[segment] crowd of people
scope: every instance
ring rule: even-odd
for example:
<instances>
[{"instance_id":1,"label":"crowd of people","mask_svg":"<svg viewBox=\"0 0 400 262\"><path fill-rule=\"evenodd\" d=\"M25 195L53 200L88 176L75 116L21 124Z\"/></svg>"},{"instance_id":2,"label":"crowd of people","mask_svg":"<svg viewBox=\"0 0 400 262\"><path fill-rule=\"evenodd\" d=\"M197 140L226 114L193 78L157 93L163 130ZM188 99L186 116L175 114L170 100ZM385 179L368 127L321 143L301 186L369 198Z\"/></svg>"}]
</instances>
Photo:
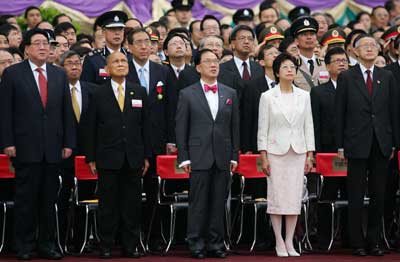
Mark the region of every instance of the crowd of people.
<instances>
[{"instance_id":1,"label":"crowd of people","mask_svg":"<svg viewBox=\"0 0 400 262\"><path fill-rule=\"evenodd\" d=\"M356 256L381 256L385 254L380 237L384 229L393 247L400 248L397 193L399 189L397 154L399 145L400 89L400 1L392 0L367 12L359 12L354 20L340 26L329 13L312 12L307 6L294 7L285 19L274 0L265 0L260 5L257 17L251 8L238 9L232 17L233 24L222 24L215 16L207 15L198 20L192 17L193 0L173 0L171 9L163 17L145 24L121 11L109 11L96 18L91 34L78 33L69 15L59 14L51 21L43 21L38 7L28 7L25 12L26 30L22 31L14 15L1 15L0 23L0 148L10 159L15 170L15 200L13 224L6 224L8 248L16 251L19 260L30 260L35 249L41 258L60 259L64 256L56 245L55 203L58 204L60 246L77 250L82 241L81 217L74 220L72 241L68 241L68 213L72 203L71 193L74 189L74 156L84 156L92 174L98 176L97 196L99 205L97 213L99 238L99 258L112 258L114 244L120 244L123 257L138 258L142 255L139 249L142 231L147 235L149 250L161 251L163 211L157 209L158 179L156 168L156 156L177 154L177 165L190 175L189 186L175 183L170 190L177 191L188 190L187 230L182 228L192 257L200 259L208 257L224 258L228 255L224 243L226 238L225 211L226 199L234 185L240 154L260 154L261 167L268 181L252 181L245 190L255 199L266 199L273 233L269 229L264 216L256 233L263 249L270 243L279 257L300 256L294 245L294 237L304 191L304 175L312 171L315 153L336 153L339 160L347 164L347 177L325 177L321 200L348 199L348 209L341 214L341 242ZM328 207L318 206L313 210L314 250L325 250L330 246L331 222ZM369 197L367 212L363 212L365 195ZM62 176L62 188L58 191L58 175ZM142 190L147 197L142 209ZM285 237L281 234L283 221L285 226Z\"/></svg>"}]
</instances>

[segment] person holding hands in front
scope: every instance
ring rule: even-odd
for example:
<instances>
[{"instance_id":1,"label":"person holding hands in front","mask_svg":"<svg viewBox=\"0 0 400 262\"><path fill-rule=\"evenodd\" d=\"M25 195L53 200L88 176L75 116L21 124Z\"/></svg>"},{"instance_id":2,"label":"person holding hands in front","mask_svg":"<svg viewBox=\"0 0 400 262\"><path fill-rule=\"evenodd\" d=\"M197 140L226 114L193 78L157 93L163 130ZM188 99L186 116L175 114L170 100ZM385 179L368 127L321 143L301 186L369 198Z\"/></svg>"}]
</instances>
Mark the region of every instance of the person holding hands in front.
<instances>
[{"instance_id":1,"label":"person holding hands in front","mask_svg":"<svg viewBox=\"0 0 400 262\"><path fill-rule=\"evenodd\" d=\"M257 142L262 162L262 170L267 176L268 188L267 192L268 206L267 211L270 215L276 241L276 252L278 257L299 256L293 246L293 238L298 216L301 211L301 204L303 192L303 174L311 171L313 163L312 155L315 148L313 123L310 99L309 93L294 86L293 82L297 72L297 66L296 59L288 54L283 53L276 58L273 64L273 71L277 86L263 93L260 100L259 109L258 134ZM286 232L285 241L281 234L282 218L283 214L285 216Z\"/></svg>"}]
</instances>

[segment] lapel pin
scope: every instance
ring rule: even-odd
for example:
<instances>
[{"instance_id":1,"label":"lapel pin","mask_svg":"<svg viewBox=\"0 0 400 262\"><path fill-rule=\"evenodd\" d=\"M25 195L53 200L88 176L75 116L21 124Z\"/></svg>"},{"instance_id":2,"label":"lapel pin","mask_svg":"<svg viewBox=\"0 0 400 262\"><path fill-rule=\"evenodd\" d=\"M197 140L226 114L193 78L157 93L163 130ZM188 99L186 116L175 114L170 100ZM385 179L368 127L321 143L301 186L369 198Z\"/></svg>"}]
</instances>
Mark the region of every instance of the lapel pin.
<instances>
[{"instance_id":1,"label":"lapel pin","mask_svg":"<svg viewBox=\"0 0 400 262\"><path fill-rule=\"evenodd\" d=\"M134 92L130 92L130 95L134 95Z\"/></svg>"},{"instance_id":2,"label":"lapel pin","mask_svg":"<svg viewBox=\"0 0 400 262\"><path fill-rule=\"evenodd\" d=\"M380 80L377 80L377 84L380 84Z\"/></svg>"}]
</instances>

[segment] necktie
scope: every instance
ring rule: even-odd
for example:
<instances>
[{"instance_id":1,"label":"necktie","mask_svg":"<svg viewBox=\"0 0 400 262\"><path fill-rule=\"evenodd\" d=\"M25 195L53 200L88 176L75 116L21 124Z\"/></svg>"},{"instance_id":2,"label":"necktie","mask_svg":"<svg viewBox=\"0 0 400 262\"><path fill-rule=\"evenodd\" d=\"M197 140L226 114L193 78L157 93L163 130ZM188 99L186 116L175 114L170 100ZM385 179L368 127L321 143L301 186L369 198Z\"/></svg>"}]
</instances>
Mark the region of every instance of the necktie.
<instances>
[{"instance_id":1,"label":"necktie","mask_svg":"<svg viewBox=\"0 0 400 262\"><path fill-rule=\"evenodd\" d=\"M180 70L181 69L177 68L176 73L177 79L179 79Z\"/></svg>"},{"instance_id":2,"label":"necktie","mask_svg":"<svg viewBox=\"0 0 400 262\"><path fill-rule=\"evenodd\" d=\"M309 65L309 69L311 76L313 75L314 71L314 63L312 59L311 59L309 60L308 61Z\"/></svg>"},{"instance_id":3,"label":"necktie","mask_svg":"<svg viewBox=\"0 0 400 262\"><path fill-rule=\"evenodd\" d=\"M80 118L80 109L76 94L77 90L77 89L74 85L71 90L71 98L73 110L77 121L79 124Z\"/></svg>"},{"instance_id":4,"label":"necktie","mask_svg":"<svg viewBox=\"0 0 400 262\"><path fill-rule=\"evenodd\" d=\"M271 89L275 87L276 83L274 80L272 83L271 81L270 87L271 85Z\"/></svg>"},{"instance_id":5,"label":"necktie","mask_svg":"<svg viewBox=\"0 0 400 262\"><path fill-rule=\"evenodd\" d=\"M43 107L45 108L47 103L47 80L43 73L43 69L41 68L37 68L36 71L37 71L39 75L38 79L39 85L40 94Z\"/></svg>"},{"instance_id":6,"label":"necktie","mask_svg":"<svg viewBox=\"0 0 400 262\"><path fill-rule=\"evenodd\" d=\"M367 89L369 95L372 96L373 86L371 75L371 71L369 70L364 71L367 73L366 85Z\"/></svg>"},{"instance_id":7,"label":"necktie","mask_svg":"<svg viewBox=\"0 0 400 262\"><path fill-rule=\"evenodd\" d=\"M250 80L250 74L248 68L248 66L246 62L244 62L242 63L243 67L242 79L245 80Z\"/></svg>"},{"instance_id":8,"label":"necktie","mask_svg":"<svg viewBox=\"0 0 400 262\"><path fill-rule=\"evenodd\" d=\"M118 102L121 112L123 112L124 108L124 98L123 89L122 85L119 85L118 88Z\"/></svg>"},{"instance_id":9,"label":"necktie","mask_svg":"<svg viewBox=\"0 0 400 262\"><path fill-rule=\"evenodd\" d=\"M140 68L139 71L139 78L141 86L142 86L146 89L146 93L149 94L149 92L147 82L145 76L145 70L144 68Z\"/></svg>"},{"instance_id":10,"label":"necktie","mask_svg":"<svg viewBox=\"0 0 400 262\"><path fill-rule=\"evenodd\" d=\"M214 93L216 93L218 89L217 85L214 85L210 86L206 84L205 83L204 88L205 92L212 91Z\"/></svg>"}]
</instances>

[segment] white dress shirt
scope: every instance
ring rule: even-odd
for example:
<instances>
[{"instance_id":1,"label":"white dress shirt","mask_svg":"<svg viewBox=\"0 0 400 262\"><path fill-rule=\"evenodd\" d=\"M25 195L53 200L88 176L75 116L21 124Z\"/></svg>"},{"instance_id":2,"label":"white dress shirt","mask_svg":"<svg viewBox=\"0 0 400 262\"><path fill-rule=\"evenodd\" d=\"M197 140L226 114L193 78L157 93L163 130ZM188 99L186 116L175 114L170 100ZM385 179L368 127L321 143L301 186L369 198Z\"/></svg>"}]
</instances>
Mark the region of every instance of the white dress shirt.
<instances>
[{"instance_id":1,"label":"white dress shirt","mask_svg":"<svg viewBox=\"0 0 400 262\"><path fill-rule=\"evenodd\" d=\"M38 72L35 70L39 67L33 63L29 60L28 60L32 71L34 76L35 81L40 95L39 78L39 72ZM46 63L44 63L40 68L44 69L43 70L42 73L43 73L46 79L47 79L47 70Z\"/></svg>"},{"instance_id":2,"label":"white dress shirt","mask_svg":"<svg viewBox=\"0 0 400 262\"><path fill-rule=\"evenodd\" d=\"M218 110L219 102L218 94L218 90L214 93L211 91L205 92L204 86L206 83L201 80L200 81L201 85L209 106L212 116L214 120L215 121ZM210 86L217 85L217 81L216 81L212 84L208 86Z\"/></svg>"},{"instance_id":3,"label":"white dress shirt","mask_svg":"<svg viewBox=\"0 0 400 262\"><path fill-rule=\"evenodd\" d=\"M118 103L118 86L121 84L119 84L113 80L111 78L111 84L115 97ZM123 95L125 96L125 89L126 81L125 81L120 85L123 87L122 90Z\"/></svg>"},{"instance_id":4,"label":"white dress shirt","mask_svg":"<svg viewBox=\"0 0 400 262\"><path fill-rule=\"evenodd\" d=\"M316 56L314 55L310 58L308 58L300 54L300 58L302 59L302 63L306 65L309 71L310 69L310 63L309 65L308 61L311 60L313 61L314 69L317 65L316 60Z\"/></svg>"},{"instance_id":5,"label":"white dress shirt","mask_svg":"<svg viewBox=\"0 0 400 262\"><path fill-rule=\"evenodd\" d=\"M331 79L330 80L333 85L335 90L336 90L337 86L337 82Z\"/></svg>"},{"instance_id":6,"label":"white dress shirt","mask_svg":"<svg viewBox=\"0 0 400 262\"><path fill-rule=\"evenodd\" d=\"M354 58L350 56L349 57L349 61L350 61L349 65L353 66L357 64L358 64L358 60L357 60Z\"/></svg>"},{"instance_id":7,"label":"white dress shirt","mask_svg":"<svg viewBox=\"0 0 400 262\"><path fill-rule=\"evenodd\" d=\"M142 67L144 70L144 74L146 81L147 84L150 89L150 78L149 63L149 59L144 66L139 65L133 58L132 60L134 65L137 73L138 78L140 79L140 71L139 71Z\"/></svg>"},{"instance_id":8,"label":"white dress shirt","mask_svg":"<svg viewBox=\"0 0 400 262\"><path fill-rule=\"evenodd\" d=\"M365 84L367 80L367 75L366 70L369 70L365 67L360 63L360 65L359 63L360 67L364 80ZM370 71L371 80L373 80L373 76L374 66L373 64L372 67L369 69Z\"/></svg>"},{"instance_id":9,"label":"white dress shirt","mask_svg":"<svg viewBox=\"0 0 400 262\"><path fill-rule=\"evenodd\" d=\"M251 75L250 61L249 57L248 59L244 61L235 56L233 58L236 66L240 74L241 78L243 78L243 71L244 67L243 66L243 62L246 62L250 77Z\"/></svg>"},{"instance_id":10,"label":"white dress shirt","mask_svg":"<svg viewBox=\"0 0 400 262\"><path fill-rule=\"evenodd\" d=\"M81 88L80 81L76 81L78 82L74 85L76 89L75 92L75 96L78 103L80 112L82 112L82 92ZM73 85L71 83L69 85L71 94L72 96L72 91Z\"/></svg>"},{"instance_id":11,"label":"white dress shirt","mask_svg":"<svg viewBox=\"0 0 400 262\"><path fill-rule=\"evenodd\" d=\"M170 64L177 78L179 78L180 71L181 73L183 69L184 71L185 65L184 63L181 67L176 67L175 65L171 64Z\"/></svg>"}]
</instances>

